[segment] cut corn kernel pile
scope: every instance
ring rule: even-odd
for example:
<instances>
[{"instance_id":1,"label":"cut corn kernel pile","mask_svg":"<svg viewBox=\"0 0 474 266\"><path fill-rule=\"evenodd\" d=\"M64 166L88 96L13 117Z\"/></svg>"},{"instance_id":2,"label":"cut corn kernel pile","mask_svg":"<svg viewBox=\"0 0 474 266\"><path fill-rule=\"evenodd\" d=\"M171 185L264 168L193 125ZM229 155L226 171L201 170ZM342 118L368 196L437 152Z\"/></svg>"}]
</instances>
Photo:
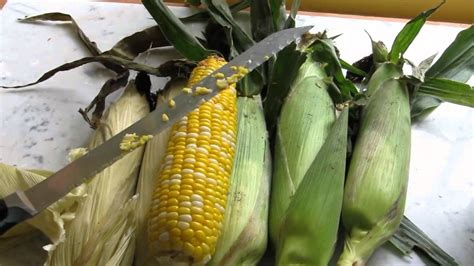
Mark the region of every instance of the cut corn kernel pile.
<instances>
[{"instance_id":1,"label":"cut corn kernel pile","mask_svg":"<svg viewBox=\"0 0 474 266\"><path fill-rule=\"evenodd\" d=\"M154 137L151 135L146 135L138 136L138 135L134 133L132 134L126 134L123 138L120 144L120 149L124 151L130 151L135 149L143 145L148 141Z\"/></svg>"},{"instance_id":2,"label":"cut corn kernel pile","mask_svg":"<svg viewBox=\"0 0 474 266\"><path fill-rule=\"evenodd\" d=\"M205 87L197 87L195 93L195 95L203 95L208 94L212 92L212 90Z\"/></svg>"},{"instance_id":3,"label":"cut corn kernel pile","mask_svg":"<svg viewBox=\"0 0 474 266\"><path fill-rule=\"evenodd\" d=\"M158 259L165 257L176 262L199 263L207 263L213 254L223 221L229 185L229 179L233 163L237 124L236 111L236 92L233 86L230 86L194 110L173 126L163 166L160 171L149 216L148 236L151 252L157 255ZM212 56L199 63L192 73L188 84L189 88L226 63L223 59Z\"/></svg>"}]
</instances>

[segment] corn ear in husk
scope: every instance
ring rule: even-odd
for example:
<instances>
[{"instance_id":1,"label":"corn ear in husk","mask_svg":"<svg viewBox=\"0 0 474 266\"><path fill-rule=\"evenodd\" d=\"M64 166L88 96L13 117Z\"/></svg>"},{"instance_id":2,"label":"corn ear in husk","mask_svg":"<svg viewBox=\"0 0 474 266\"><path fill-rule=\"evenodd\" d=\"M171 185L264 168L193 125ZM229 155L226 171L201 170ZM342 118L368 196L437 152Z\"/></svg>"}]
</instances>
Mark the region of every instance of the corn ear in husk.
<instances>
[{"instance_id":1,"label":"corn ear in husk","mask_svg":"<svg viewBox=\"0 0 474 266\"><path fill-rule=\"evenodd\" d=\"M293 82L290 92L282 108L277 127L275 152L270 210L270 235L274 244L278 247L278 237L286 211L299 185L325 140L335 120L335 112L333 103L327 91L327 86L325 82L326 75L320 64L309 55L299 70L296 78Z\"/></svg>"},{"instance_id":2,"label":"corn ear in husk","mask_svg":"<svg viewBox=\"0 0 474 266\"><path fill-rule=\"evenodd\" d=\"M327 265L331 258L336 244L343 198L347 144L348 110L346 107L335 122L329 135L301 182L287 209L280 233L276 254L278 265L293 265L297 264L314 265Z\"/></svg>"},{"instance_id":3,"label":"corn ear in husk","mask_svg":"<svg viewBox=\"0 0 474 266\"><path fill-rule=\"evenodd\" d=\"M86 184L87 197L80 202L75 218L66 228L66 237L65 241L47 248L49 252L47 264L64 266L77 263L82 264L106 265L112 261L117 261L116 253L123 250L124 245L133 252L121 252L125 256L133 256L134 238L130 236L130 230L135 230L134 223L128 223L129 216L121 213L128 213L131 208L126 205L130 200L135 192L135 188L144 148L139 147L101 172ZM145 98L138 93L131 82L117 101L110 105L99 127L93 134L88 146L89 149L93 149L141 118L149 112L148 104ZM126 222L128 230L116 230L114 226ZM119 261L131 261L131 258L123 258Z\"/></svg>"},{"instance_id":4,"label":"corn ear in husk","mask_svg":"<svg viewBox=\"0 0 474 266\"><path fill-rule=\"evenodd\" d=\"M398 75L389 62L376 69L374 76L379 75L382 79L369 82L369 101L363 110L360 127L353 152L345 187L342 217L346 233L344 250L338 262L339 265L363 265L377 247L384 243L397 229L403 216L408 180L410 152L410 132L411 128L409 98L406 85L401 81L396 79Z\"/></svg>"},{"instance_id":5,"label":"corn ear in husk","mask_svg":"<svg viewBox=\"0 0 474 266\"><path fill-rule=\"evenodd\" d=\"M229 195L222 228L222 233L216 245L216 252L208 265L256 265L265 251L267 244L269 194L271 174L271 162L267 131L261 101L259 96L252 97L238 97L238 129L236 149L236 154L232 171Z\"/></svg>"}]
</instances>

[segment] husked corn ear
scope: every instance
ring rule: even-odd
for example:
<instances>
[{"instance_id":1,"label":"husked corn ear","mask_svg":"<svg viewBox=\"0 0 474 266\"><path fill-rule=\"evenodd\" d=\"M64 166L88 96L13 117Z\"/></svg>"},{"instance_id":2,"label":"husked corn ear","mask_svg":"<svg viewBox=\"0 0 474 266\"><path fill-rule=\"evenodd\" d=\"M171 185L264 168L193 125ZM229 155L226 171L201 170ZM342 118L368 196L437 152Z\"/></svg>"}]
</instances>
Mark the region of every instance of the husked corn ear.
<instances>
[{"instance_id":1,"label":"husked corn ear","mask_svg":"<svg viewBox=\"0 0 474 266\"><path fill-rule=\"evenodd\" d=\"M361 120L361 124L353 152L345 187L342 214L343 223L346 230L346 235L344 251L339 260L338 265L363 265L377 247L384 243L397 229L403 215L407 189L410 154L410 133L411 128L409 98L406 86L402 81L395 79L402 74L393 71L393 67L387 65L378 68L373 76L377 76L382 78L369 81L369 92L370 98L368 103L364 108Z\"/></svg>"},{"instance_id":2,"label":"husked corn ear","mask_svg":"<svg viewBox=\"0 0 474 266\"><path fill-rule=\"evenodd\" d=\"M327 76L320 65L309 56L298 71L297 78L293 81L291 91L282 107L277 129L275 152L270 210L270 235L274 245L278 245L278 237L285 214L294 194L307 171L323 144L335 120L335 111L333 103L327 91L327 84L323 81Z\"/></svg>"},{"instance_id":3,"label":"husked corn ear","mask_svg":"<svg viewBox=\"0 0 474 266\"><path fill-rule=\"evenodd\" d=\"M229 180L233 164L236 138L236 92L234 86L222 90L215 96L188 114L173 126L162 168L159 173L149 215L148 238L151 251L159 261L166 264L179 262L190 263L207 263L210 259L215 250L217 241L220 235L227 199ZM205 77L225 64L225 60L215 56L211 56L199 63L192 73L187 86L191 87Z\"/></svg>"}]
</instances>

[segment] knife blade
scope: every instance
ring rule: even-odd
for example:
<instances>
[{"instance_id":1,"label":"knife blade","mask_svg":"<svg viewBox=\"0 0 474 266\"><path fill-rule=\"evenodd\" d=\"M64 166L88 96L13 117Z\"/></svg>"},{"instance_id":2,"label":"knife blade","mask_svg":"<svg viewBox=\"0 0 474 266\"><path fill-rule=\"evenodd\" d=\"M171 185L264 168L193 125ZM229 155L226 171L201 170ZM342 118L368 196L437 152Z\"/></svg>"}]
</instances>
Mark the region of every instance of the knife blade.
<instances>
[{"instance_id":1,"label":"knife blade","mask_svg":"<svg viewBox=\"0 0 474 266\"><path fill-rule=\"evenodd\" d=\"M200 105L202 101L206 101L216 95L219 91L216 85L216 78L212 77L216 72L229 76L234 73L233 67L244 67L251 71L259 66L271 57L310 30L312 26L301 27L283 30L270 35L241 54L191 88L204 87L212 90L211 93L202 95L180 94L173 99L176 107L172 108L166 105L161 105L143 118L80 158L72 162L48 178L34 186L24 191L17 191L0 200L0 236L16 224L32 217L66 195L70 191L129 153L120 149L120 144L125 135L134 133L138 135L156 135L173 124ZM161 119L164 113L170 119L166 122Z\"/></svg>"}]
</instances>

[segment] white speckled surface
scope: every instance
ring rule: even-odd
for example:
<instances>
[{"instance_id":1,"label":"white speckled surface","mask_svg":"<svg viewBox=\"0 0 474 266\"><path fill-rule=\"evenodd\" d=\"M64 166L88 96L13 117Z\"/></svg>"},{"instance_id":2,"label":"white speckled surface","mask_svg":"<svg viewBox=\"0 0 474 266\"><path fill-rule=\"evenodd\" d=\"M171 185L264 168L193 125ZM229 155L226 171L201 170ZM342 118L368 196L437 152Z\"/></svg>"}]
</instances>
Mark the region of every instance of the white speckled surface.
<instances>
[{"instance_id":1,"label":"white speckled surface","mask_svg":"<svg viewBox=\"0 0 474 266\"><path fill-rule=\"evenodd\" d=\"M473 169L474 155L474 109L444 104L425 121L413 127L412 136L412 155L406 215L452 255L462 265L474 265L474 173ZM83 145L91 132L76 110L86 106L110 74L99 65L91 64L66 73L61 73L41 84L17 92L0 91L0 162L31 168L58 169L66 164L66 155L70 148ZM0 84L5 85L23 84L35 80L44 72L60 64L88 55L82 45L77 41L68 26L42 23L36 25L19 23L15 20L24 16L56 11L68 13L74 17L87 35L98 44L99 48L106 50L123 37L144 28L155 24L142 5L76 2L9 0L0 14ZM297 21L298 25L315 24L318 30L327 29L330 35L345 33L336 40L342 57L352 62L370 53L369 40L364 30L368 31L374 40L381 40L389 45L404 24L395 22L329 17L315 17L300 16ZM426 25L405 56L416 63L446 48L462 28L452 26ZM387 246L377 251L368 264L373 265L425 265L417 256L400 258L394 250ZM181 16L190 10L175 8ZM156 57L146 57L147 63L156 62Z\"/></svg>"}]
</instances>

